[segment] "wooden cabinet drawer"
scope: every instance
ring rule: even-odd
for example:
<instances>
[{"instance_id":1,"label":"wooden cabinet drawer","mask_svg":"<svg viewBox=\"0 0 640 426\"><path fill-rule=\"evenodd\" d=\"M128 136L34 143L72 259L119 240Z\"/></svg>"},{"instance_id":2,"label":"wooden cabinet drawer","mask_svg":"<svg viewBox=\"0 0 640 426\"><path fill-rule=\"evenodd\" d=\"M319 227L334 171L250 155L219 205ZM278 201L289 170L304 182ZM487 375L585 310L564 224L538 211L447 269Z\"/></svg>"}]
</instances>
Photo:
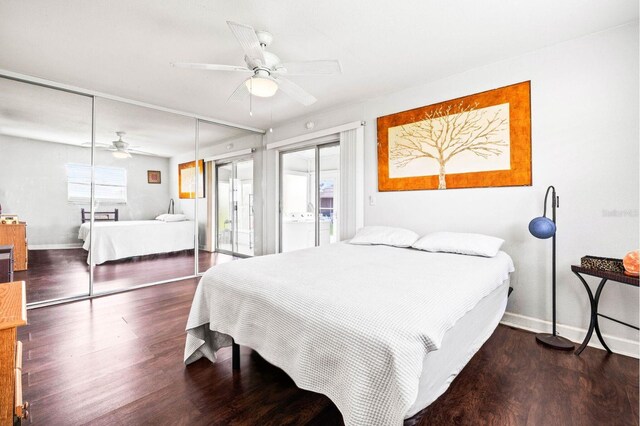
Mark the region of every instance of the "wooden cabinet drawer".
<instances>
[{"instance_id":1,"label":"wooden cabinet drawer","mask_svg":"<svg viewBox=\"0 0 640 426\"><path fill-rule=\"evenodd\" d=\"M22 382L22 370L23 356L22 343L17 340L15 352L16 356L15 361L15 387L14 402L15 406L14 415L20 419L28 419L29 415L29 411L28 410L29 406L28 402L23 401Z\"/></svg>"}]
</instances>

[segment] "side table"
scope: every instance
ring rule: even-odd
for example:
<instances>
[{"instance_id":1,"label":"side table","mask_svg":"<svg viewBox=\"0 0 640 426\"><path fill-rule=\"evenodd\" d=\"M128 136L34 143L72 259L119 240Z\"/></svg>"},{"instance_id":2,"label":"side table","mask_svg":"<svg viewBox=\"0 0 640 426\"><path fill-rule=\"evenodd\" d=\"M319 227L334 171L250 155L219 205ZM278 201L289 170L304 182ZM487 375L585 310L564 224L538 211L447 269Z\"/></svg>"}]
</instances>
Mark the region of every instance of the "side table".
<instances>
[{"instance_id":1,"label":"side table","mask_svg":"<svg viewBox=\"0 0 640 426\"><path fill-rule=\"evenodd\" d=\"M580 266L575 265L571 266L572 272L580 279L586 290L589 298L591 310L589 329L584 340L580 346L574 353L579 356L590 340L595 329L598 338L601 343L607 352L612 352L605 342L601 333L599 326L598 317L602 317L618 323L636 330L640 330L637 326L632 325L598 312L598 306L601 294L605 285L608 281L612 281L637 287L639 287L639 278L630 276L623 273L613 272L584 268ZM594 297L592 292L583 275L591 276L601 278Z\"/></svg>"}]
</instances>

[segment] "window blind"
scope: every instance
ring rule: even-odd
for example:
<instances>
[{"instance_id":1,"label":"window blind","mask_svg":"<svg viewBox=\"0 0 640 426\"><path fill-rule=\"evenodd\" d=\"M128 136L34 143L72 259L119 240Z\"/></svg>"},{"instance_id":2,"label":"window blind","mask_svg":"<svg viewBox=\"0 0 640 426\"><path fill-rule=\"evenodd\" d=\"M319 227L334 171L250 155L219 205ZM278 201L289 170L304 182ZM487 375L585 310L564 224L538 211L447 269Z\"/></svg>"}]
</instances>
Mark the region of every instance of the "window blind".
<instances>
[{"instance_id":1,"label":"window blind","mask_svg":"<svg viewBox=\"0 0 640 426\"><path fill-rule=\"evenodd\" d=\"M127 171L123 168L117 167L95 166L95 201L105 203L122 204L127 202ZM91 166L86 164L75 164L71 163L65 165L67 174L68 194L68 201L73 202L90 202L91 194Z\"/></svg>"}]
</instances>

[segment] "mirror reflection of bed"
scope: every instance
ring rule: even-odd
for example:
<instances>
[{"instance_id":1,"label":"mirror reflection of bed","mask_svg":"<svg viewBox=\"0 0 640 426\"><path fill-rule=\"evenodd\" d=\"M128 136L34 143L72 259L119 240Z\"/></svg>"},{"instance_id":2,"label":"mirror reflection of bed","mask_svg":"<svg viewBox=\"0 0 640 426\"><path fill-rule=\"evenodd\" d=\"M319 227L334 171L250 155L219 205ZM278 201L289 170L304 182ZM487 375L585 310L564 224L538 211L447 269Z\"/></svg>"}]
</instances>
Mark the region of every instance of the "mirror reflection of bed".
<instances>
[{"instance_id":1,"label":"mirror reflection of bed","mask_svg":"<svg viewBox=\"0 0 640 426\"><path fill-rule=\"evenodd\" d=\"M90 213L82 209L83 222L79 228L78 239L82 241L86 256L86 263L94 265L94 281L101 284L101 290L107 291L125 286L137 276L155 276L157 281L163 281L167 275L178 273L189 274L193 267L195 222L183 214L170 213L172 209L173 199L170 199L168 212L151 219L119 221L119 209L98 211L94 212L93 234L93 247L91 247L90 228Z\"/></svg>"}]
</instances>

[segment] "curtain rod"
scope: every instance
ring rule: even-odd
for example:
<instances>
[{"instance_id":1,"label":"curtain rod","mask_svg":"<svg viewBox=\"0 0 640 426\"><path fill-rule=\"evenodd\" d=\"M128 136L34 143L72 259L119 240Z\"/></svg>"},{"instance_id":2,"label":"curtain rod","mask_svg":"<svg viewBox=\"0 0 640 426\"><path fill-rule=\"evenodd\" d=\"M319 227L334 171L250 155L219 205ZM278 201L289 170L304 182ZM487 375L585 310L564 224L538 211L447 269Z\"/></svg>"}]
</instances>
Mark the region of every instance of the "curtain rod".
<instances>
[{"instance_id":1,"label":"curtain rod","mask_svg":"<svg viewBox=\"0 0 640 426\"><path fill-rule=\"evenodd\" d=\"M313 132L282 140L270 143L266 145L266 150L274 149L306 141L312 139L318 138L345 131L354 129L366 125L365 121L355 121L338 126Z\"/></svg>"}]
</instances>

